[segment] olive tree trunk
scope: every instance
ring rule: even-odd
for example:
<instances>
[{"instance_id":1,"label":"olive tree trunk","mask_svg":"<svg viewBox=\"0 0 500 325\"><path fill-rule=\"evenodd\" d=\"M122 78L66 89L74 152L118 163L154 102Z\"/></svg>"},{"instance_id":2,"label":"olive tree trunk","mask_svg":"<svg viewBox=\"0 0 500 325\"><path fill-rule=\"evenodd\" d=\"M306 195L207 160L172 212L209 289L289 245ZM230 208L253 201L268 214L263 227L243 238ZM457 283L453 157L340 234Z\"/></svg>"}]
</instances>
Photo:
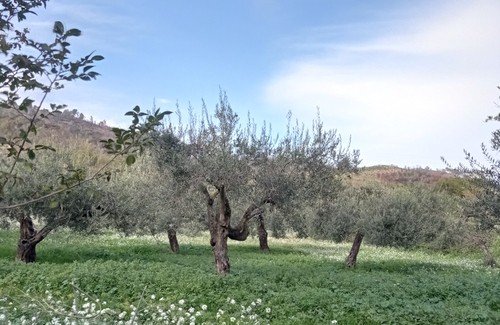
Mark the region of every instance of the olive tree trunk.
<instances>
[{"instance_id":1,"label":"olive tree trunk","mask_svg":"<svg viewBox=\"0 0 500 325\"><path fill-rule=\"evenodd\" d=\"M259 214L257 218L258 226L257 231L258 229L258 233L260 248L261 251L269 251L268 240L267 242L268 236L268 234L265 228L263 215Z\"/></svg>"},{"instance_id":2,"label":"olive tree trunk","mask_svg":"<svg viewBox=\"0 0 500 325\"><path fill-rule=\"evenodd\" d=\"M215 235L215 244L212 249L215 261L217 272L220 274L226 274L230 272L230 267L228 254L227 241L230 225L230 218L231 212L228 201L226 196L225 188L223 184L220 189L220 210L217 222L217 227Z\"/></svg>"},{"instance_id":3,"label":"olive tree trunk","mask_svg":"<svg viewBox=\"0 0 500 325\"><path fill-rule=\"evenodd\" d=\"M498 265L493 256L488 248L486 244L486 241L480 238L476 237L472 238L472 239L476 245L478 245L481 249L485 255L487 259L488 265L490 265L492 267L497 267L497 265Z\"/></svg>"},{"instance_id":4,"label":"olive tree trunk","mask_svg":"<svg viewBox=\"0 0 500 325\"><path fill-rule=\"evenodd\" d=\"M59 226L67 218L61 217L48 224L40 230L36 230L34 226L33 221L29 216L20 215L18 218L18 222L20 223L20 237L17 248L16 261L27 263L32 263L36 262L36 245L44 239L51 231Z\"/></svg>"},{"instance_id":5,"label":"olive tree trunk","mask_svg":"<svg viewBox=\"0 0 500 325\"><path fill-rule=\"evenodd\" d=\"M345 262L348 267L354 267L356 266L356 262L357 256L359 252L360 246L362 242L364 236L365 235L358 231L355 236L351 250Z\"/></svg>"},{"instance_id":6,"label":"olive tree trunk","mask_svg":"<svg viewBox=\"0 0 500 325\"><path fill-rule=\"evenodd\" d=\"M254 217L263 213L263 209L254 204L250 205L240 220L237 227L233 228L230 226L231 212L229 201L226 194L225 187L221 185L220 189L216 189L213 185L203 186L203 192L205 193L207 206L207 222L210 233L210 242L214 256L217 272L220 274L225 274L230 272L230 267L228 253L227 242L228 238L233 240L242 241L246 240L249 234L249 229L248 222ZM214 206L214 200L220 193L220 206L219 213L216 212ZM266 242L265 246L267 247L267 231L266 234ZM261 249L263 247L261 243Z\"/></svg>"},{"instance_id":7,"label":"olive tree trunk","mask_svg":"<svg viewBox=\"0 0 500 325\"><path fill-rule=\"evenodd\" d=\"M167 232L170 245L170 247L173 253L178 254L180 250L176 234L176 232L174 229L170 228Z\"/></svg>"}]
</instances>

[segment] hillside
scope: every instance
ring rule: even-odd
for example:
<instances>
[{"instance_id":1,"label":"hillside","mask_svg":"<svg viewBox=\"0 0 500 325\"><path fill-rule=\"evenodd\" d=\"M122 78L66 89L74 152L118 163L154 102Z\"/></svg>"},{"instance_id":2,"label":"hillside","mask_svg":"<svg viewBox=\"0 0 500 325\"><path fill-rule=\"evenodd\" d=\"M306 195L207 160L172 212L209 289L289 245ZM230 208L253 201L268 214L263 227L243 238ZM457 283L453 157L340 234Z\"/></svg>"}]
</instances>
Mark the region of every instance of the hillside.
<instances>
[{"instance_id":1,"label":"hillside","mask_svg":"<svg viewBox=\"0 0 500 325\"><path fill-rule=\"evenodd\" d=\"M48 138L69 137L76 137L88 139L90 143L98 144L100 140L114 138L114 135L111 127L107 126L105 121L96 123L91 116L89 120L85 119L84 115L76 110L71 111L65 109L63 112L52 115L47 119L40 119L37 125L37 129L38 137ZM7 109L0 109L0 136L7 138L11 138L18 135L19 129L27 127L26 119L18 114L15 110ZM43 114L47 115L49 112L44 109ZM37 137L30 137L36 140Z\"/></svg>"},{"instance_id":2,"label":"hillside","mask_svg":"<svg viewBox=\"0 0 500 325\"><path fill-rule=\"evenodd\" d=\"M427 184L434 184L439 181L442 180L455 177L455 173L451 170L433 170L427 167L425 168L418 167L414 168L409 168L407 167L403 168L392 165L375 165L377 166L364 167L360 168L358 173L350 175L350 184L358 186L367 182L379 182L389 184L403 184L403 185L414 182L419 182Z\"/></svg>"}]
</instances>

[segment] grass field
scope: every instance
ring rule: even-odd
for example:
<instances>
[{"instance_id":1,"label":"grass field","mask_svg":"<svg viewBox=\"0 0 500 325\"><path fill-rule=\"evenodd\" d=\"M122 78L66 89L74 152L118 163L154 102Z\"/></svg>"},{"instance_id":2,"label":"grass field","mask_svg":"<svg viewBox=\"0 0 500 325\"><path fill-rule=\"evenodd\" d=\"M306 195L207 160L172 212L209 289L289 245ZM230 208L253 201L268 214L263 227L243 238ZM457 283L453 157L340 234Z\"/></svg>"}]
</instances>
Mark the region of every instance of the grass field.
<instances>
[{"instance_id":1,"label":"grass field","mask_svg":"<svg viewBox=\"0 0 500 325\"><path fill-rule=\"evenodd\" d=\"M167 317L170 324L329 324L333 323L342 324L500 324L500 270L486 267L480 252L440 254L423 250L408 251L364 245L360 252L356 269L345 269L343 262L351 246L323 241L291 239L270 239L270 253L259 253L257 239L229 243L231 275L217 276L213 264L213 258L207 237L179 237L181 252L178 256L169 251L166 240L159 244L152 237L125 238L113 233L97 236L83 236L64 231L52 234L37 247L38 263L27 265L13 262L18 233L13 231L0 231L0 323L25 324L47 324L83 324L120 323L155 324L166 323ZM500 248L498 244L492 250L498 255ZM73 306L77 292L78 307ZM82 292L72 286L72 281Z\"/></svg>"}]
</instances>

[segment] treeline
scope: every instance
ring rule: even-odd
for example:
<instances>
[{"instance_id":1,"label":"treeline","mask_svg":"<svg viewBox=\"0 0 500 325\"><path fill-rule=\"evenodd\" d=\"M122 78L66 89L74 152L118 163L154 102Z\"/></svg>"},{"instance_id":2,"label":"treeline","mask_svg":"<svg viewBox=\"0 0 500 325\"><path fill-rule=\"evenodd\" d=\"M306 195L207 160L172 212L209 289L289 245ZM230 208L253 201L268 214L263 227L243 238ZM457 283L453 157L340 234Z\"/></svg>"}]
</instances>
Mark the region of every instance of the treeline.
<instances>
[{"instance_id":1,"label":"treeline","mask_svg":"<svg viewBox=\"0 0 500 325\"><path fill-rule=\"evenodd\" d=\"M173 252L180 252L175 233L194 235L208 230L218 273L228 273L230 269L226 240L244 240L249 236L259 236L261 250L268 250L267 234L277 238L289 236L355 242L347 265L355 266L357 253L362 240L372 245L411 248L422 246L438 250L466 247L476 242L487 249L487 243L494 235L495 224L475 213L477 198L485 190L464 178L441 177L433 182L418 181L390 182L380 177L359 182L359 152L348 147L334 130L325 130L318 114L310 129L288 117L287 134L280 138L273 135L268 124L258 130L252 119L243 124L231 107L225 94L221 92L218 104L212 113L203 105L199 115L191 107L185 124L179 109L177 113L178 121L169 120L148 135L151 146L130 166L126 167L125 157L117 159L110 167L112 171L106 178L88 183L61 194L7 211L6 216L11 220L18 220L27 237L41 234L34 229L33 219L44 226L46 234L62 225L77 231L96 233L106 229L114 229L128 235L151 235L168 234ZM8 202L23 202L56 189L62 178L73 177L75 170L85 175L92 174L106 164L109 157L104 150L81 138L61 136L52 144L57 151L38 154L35 169L27 167L20 171L25 184L8 188ZM404 176L423 175L422 171L403 170ZM18 251L19 260L27 253ZM34 249L28 256L36 256Z\"/></svg>"}]
</instances>

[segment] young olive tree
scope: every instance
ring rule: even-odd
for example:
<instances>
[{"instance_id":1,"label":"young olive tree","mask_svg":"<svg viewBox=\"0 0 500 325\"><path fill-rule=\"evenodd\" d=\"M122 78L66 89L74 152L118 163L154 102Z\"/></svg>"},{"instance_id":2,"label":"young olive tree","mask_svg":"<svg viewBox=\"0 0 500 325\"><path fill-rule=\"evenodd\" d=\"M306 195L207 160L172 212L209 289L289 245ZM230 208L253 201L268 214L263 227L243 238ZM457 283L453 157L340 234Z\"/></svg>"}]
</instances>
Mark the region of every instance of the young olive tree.
<instances>
[{"instance_id":1,"label":"young olive tree","mask_svg":"<svg viewBox=\"0 0 500 325\"><path fill-rule=\"evenodd\" d=\"M471 223L476 231L469 233L468 238L478 246L479 246L484 253L490 266L494 267L498 265L488 248L488 241L498 235L500 228L500 160L494 156L500 151L500 128L492 133L489 149L485 143L481 144L481 149L485 163L481 163L468 152L464 150L466 160L468 165L461 164L454 170L462 177L466 177L470 180L469 184L473 186L472 190L475 196L466 206L465 216L467 221ZM500 122L500 113L495 116L488 116L485 122L495 121ZM449 167L451 167L443 157L442 158L443 162Z\"/></svg>"},{"instance_id":2,"label":"young olive tree","mask_svg":"<svg viewBox=\"0 0 500 325\"><path fill-rule=\"evenodd\" d=\"M180 119L178 125L169 124L163 131L155 148L160 162L171 165L172 173L187 188L198 187L204 196L207 213L207 225L211 236L210 240L218 273L230 273L230 266L227 251L227 239L245 241L249 234L249 221L257 216L261 250L267 250L267 232L265 228L263 215L267 204L284 211L295 203L305 193L313 198L316 194L308 191L314 182L311 178L325 170L331 171L338 167L340 162L354 166L358 160L358 152L351 153L347 150L339 150L340 139L332 132L323 132L321 122L314 125L312 135L303 127L289 127L286 135L282 139L272 136L270 127L264 126L259 135L255 125L250 118L246 127L240 126L238 115L232 110L225 93L221 91L214 115L210 116L204 104L201 117L196 116L190 108L190 119L185 126ZM230 206L235 204L246 207L241 210L241 217L236 225L231 224L232 210Z\"/></svg>"},{"instance_id":3,"label":"young olive tree","mask_svg":"<svg viewBox=\"0 0 500 325\"><path fill-rule=\"evenodd\" d=\"M13 22L16 18L20 21L35 8L46 5L47 1L28 1L14 0L1 2L0 13L0 50L5 58L0 64L0 109L11 110L24 119L26 124L20 128L17 136L0 135L1 154L0 177L0 217L16 215L15 219L19 221L21 229L21 237L18 248L18 259L27 262L35 262L35 247L49 232L72 218L79 218L80 214L75 205L83 200L70 198L78 192L75 188L91 186L89 183L99 178L110 178L111 173L105 169L117 158L127 154L126 164L134 163L136 154L142 152L150 143L148 135L169 112L155 112L142 121L138 120L144 115L138 106L126 114L133 116L133 122L127 130L116 128L112 130L117 138L103 141L108 153L113 155L107 163L91 175L87 175L84 169L72 169L58 170L53 166L53 175L60 175L57 187L52 181L38 189L30 196L26 190L33 186L19 175L27 168L33 170L27 174L29 182L37 182L37 172L36 151L56 151L46 144L37 144L32 141L37 132L37 125L39 121L59 112L65 105L50 104L51 111L47 114L44 109L50 92L64 88L64 83L80 80L89 81L96 78L99 74L92 70L95 62L104 59L103 56L90 54L75 61L70 61L69 38L82 35L78 29L65 30L64 25L57 20L54 25L55 40L51 43L38 42L29 38L29 29L15 30ZM34 230L31 213L39 213L40 217L45 218L46 224L40 231ZM43 212L34 206L45 205L54 210L53 213ZM29 95L36 96L37 100L31 99ZM74 205L76 210L68 209ZM15 186L24 186L19 190Z\"/></svg>"}]
</instances>

